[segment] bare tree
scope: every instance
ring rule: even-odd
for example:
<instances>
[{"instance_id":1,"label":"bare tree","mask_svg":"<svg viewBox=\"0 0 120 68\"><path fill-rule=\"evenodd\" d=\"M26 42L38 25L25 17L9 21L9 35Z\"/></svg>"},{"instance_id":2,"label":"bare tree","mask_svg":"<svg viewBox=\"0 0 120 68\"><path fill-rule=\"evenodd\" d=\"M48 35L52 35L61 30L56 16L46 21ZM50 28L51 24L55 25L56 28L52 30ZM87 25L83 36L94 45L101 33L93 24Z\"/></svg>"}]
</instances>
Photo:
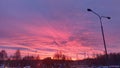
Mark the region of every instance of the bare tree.
<instances>
[{"instance_id":1,"label":"bare tree","mask_svg":"<svg viewBox=\"0 0 120 68\"><path fill-rule=\"evenodd\" d=\"M60 60L71 60L71 57L69 57L65 55L60 51L60 52L55 53L53 57L53 59Z\"/></svg>"},{"instance_id":2,"label":"bare tree","mask_svg":"<svg viewBox=\"0 0 120 68\"><path fill-rule=\"evenodd\" d=\"M8 58L7 53L5 50L1 50L0 55L0 60L6 60Z\"/></svg>"},{"instance_id":3,"label":"bare tree","mask_svg":"<svg viewBox=\"0 0 120 68\"><path fill-rule=\"evenodd\" d=\"M21 54L19 48L14 54L13 58L16 60L20 60L21 58Z\"/></svg>"}]
</instances>

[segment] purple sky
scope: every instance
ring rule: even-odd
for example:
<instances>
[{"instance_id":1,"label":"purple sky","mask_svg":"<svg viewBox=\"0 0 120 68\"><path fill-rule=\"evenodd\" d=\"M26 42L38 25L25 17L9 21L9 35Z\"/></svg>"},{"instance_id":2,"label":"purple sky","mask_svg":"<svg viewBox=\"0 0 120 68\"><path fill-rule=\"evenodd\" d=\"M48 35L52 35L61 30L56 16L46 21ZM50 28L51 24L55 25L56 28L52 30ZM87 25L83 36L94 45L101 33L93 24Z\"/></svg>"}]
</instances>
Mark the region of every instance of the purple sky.
<instances>
[{"instance_id":1,"label":"purple sky","mask_svg":"<svg viewBox=\"0 0 120 68\"><path fill-rule=\"evenodd\" d=\"M23 55L29 52L32 54L34 54L36 50L41 57L53 56L54 53L58 50L60 50L65 53L65 54L74 58L76 57L76 53L77 55L78 53L80 58L83 58L83 53L86 52L90 55L94 53L100 53L104 51L101 33L99 20L97 16L91 13L85 9L90 8L101 15L106 16L110 16L112 20L102 19L104 27L105 35L108 51L109 52L120 52L119 47L120 49L120 30L119 32L120 26L120 17L119 13L120 11L119 7L120 5L120 1L118 0L0 0L0 49L10 50L9 51L11 54L14 53L14 50L19 49L24 52Z\"/></svg>"}]
</instances>

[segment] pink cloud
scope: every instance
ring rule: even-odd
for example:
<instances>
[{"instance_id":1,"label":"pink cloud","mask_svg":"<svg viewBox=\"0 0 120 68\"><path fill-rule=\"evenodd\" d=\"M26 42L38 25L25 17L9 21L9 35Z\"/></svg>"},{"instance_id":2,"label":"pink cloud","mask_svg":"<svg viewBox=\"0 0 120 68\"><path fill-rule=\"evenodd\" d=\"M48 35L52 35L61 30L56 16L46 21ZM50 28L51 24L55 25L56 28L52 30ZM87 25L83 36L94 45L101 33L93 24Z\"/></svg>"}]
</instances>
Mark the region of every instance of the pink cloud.
<instances>
[{"instance_id":1,"label":"pink cloud","mask_svg":"<svg viewBox=\"0 0 120 68\"><path fill-rule=\"evenodd\" d=\"M71 58L76 58L76 54L79 54L79 58L81 59L84 58L84 55L83 55L86 51L91 57L92 55L92 53L103 53L104 49L103 51L101 38L101 34L100 33L96 31L96 29L93 25L94 21L92 21L85 17L88 16L84 13L77 10L72 10L71 12L65 11L61 11L57 10L55 11L51 11L50 17L48 18L47 18L41 14L37 13L36 11L35 13L29 12L27 15L27 12L23 13L22 11L22 14L25 14L25 17L21 17L21 15L19 19L15 19L14 17L6 20L6 19L1 22L7 22L6 23L8 27L5 27L1 30L5 30L4 31L2 36L5 36L1 39L0 40L0 46L4 48L10 47L12 49L6 49L9 50L11 55L13 50L12 48L16 47L16 49L19 48L24 48L29 50L25 52L22 50L21 49L22 55L26 55L26 53L35 54L40 54L41 58L47 57L48 56L52 57L54 53L58 51L58 50L61 51L67 55L73 57ZM1 23L5 26L7 26L3 23ZM112 42L112 41L113 40L109 41ZM18 15L20 15L19 13ZM23 20L20 20L21 19Z\"/></svg>"}]
</instances>

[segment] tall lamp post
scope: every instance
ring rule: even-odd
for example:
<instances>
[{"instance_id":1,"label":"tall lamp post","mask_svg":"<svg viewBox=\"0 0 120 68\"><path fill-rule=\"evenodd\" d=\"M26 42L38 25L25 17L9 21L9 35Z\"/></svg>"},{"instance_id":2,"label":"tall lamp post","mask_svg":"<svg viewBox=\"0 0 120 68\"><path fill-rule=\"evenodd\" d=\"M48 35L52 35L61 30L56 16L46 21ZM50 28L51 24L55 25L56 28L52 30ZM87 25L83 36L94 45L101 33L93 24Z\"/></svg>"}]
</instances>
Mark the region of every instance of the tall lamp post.
<instances>
[{"instance_id":1,"label":"tall lamp post","mask_svg":"<svg viewBox=\"0 0 120 68\"><path fill-rule=\"evenodd\" d=\"M90 9L87 9L87 11L91 12L96 15L97 15L100 21L100 23L102 35L104 46L106 59L106 64L108 64L108 55L107 51L105 38L104 33L103 25L102 22L102 18L112 19L110 18L112 17L102 16Z\"/></svg>"}]
</instances>

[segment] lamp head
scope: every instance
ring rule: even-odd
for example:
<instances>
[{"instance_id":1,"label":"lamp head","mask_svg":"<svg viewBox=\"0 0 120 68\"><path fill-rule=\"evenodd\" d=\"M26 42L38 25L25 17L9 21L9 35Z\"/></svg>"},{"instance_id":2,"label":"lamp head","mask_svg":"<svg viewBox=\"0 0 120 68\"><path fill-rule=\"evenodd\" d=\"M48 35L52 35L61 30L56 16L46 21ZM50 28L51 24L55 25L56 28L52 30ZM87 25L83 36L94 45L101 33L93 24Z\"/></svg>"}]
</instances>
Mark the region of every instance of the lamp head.
<instances>
[{"instance_id":1,"label":"lamp head","mask_svg":"<svg viewBox=\"0 0 120 68\"><path fill-rule=\"evenodd\" d=\"M92 10L88 8L87 11L92 11Z\"/></svg>"},{"instance_id":2,"label":"lamp head","mask_svg":"<svg viewBox=\"0 0 120 68\"><path fill-rule=\"evenodd\" d=\"M111 19L111 17L107 17L107 19Z\"/></svg>"}]
</instances>

